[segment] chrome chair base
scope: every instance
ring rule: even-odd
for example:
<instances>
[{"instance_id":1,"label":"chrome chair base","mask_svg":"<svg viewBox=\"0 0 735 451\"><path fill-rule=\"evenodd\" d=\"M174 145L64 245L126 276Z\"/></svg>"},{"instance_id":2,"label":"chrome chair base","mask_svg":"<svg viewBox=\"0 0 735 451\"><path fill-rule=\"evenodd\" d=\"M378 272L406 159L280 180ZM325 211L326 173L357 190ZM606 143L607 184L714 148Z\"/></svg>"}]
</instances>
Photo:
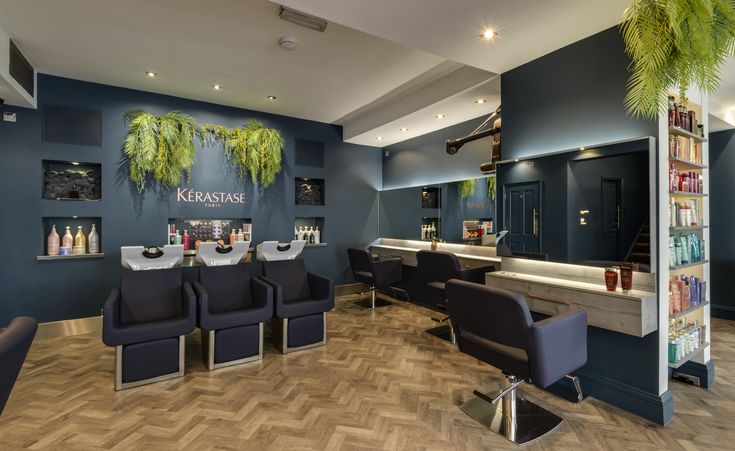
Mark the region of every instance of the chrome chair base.
<instances>
[{"instance_id":1,"label":"chrome chair base","mask_svg":"<svg viewBox=\"0 0 735 451\"><path fill-rule=\"evenodd\" d=\"M375 308L389 306L394 304L386 300L376 298L376 289L371 287L369 291L371 295L369 299L363 299L354 303L364 308L374 309ZM365 292L359 293L360 295L365 294Z\"/></svg>"},{"instance_id":2,"label":"chrome chair base","mask_svg":"<svg viewBox=\"0 0 735 451\"><path fill-rule=\"evenodd\" d=\"M425 330L425 332L441 340L454 344L456 343L456 341L452 327L449 325L442 325L429 329Z\"/></svg>"},{"instance_id":3,"label":"chrome chair base","mask_svg":"<svg viewBox=\"0 0 735 451\"><path fill-rule=\"evenodd\" d=\"M518 383L512 380L508 382L504 381L503 390L500 395L494 398L483 394L464 403L460 408L469 416L493 432L518 445L527 444L540 438L552 431L563 422L562 418L526 399L516 388Z\"/></svg>"}]
</instances>

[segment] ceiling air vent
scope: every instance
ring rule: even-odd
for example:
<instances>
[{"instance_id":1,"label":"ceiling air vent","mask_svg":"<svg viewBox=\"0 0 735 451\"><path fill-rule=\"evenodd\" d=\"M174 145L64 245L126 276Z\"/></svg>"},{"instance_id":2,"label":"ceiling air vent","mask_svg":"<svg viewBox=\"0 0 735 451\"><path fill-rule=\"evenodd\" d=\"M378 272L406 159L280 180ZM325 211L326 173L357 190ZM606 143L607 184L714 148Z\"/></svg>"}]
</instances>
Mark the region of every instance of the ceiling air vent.
<instances>
[{"instance_id":1,"label":"ceiling air vent","mask_svg":"<svg viewBox=\"0 0 735 451\"><path fill-rule=\"evenodd\" d=\"M13 41L9 39L9 73L28 94L33 97L35 95L34 90L34 82L35 74L34 69Z\"/></svg>"},{"instance_id":2,"label":"ceiling air vent","mask_svg":"<svg viewBox=\"0 0 735 451\"><path fill-rule=\"evenodd\" d=\"M327 21L320 18L303 13L283 6L280 7L279 14L280 18L289 22L320 32L324 32L327 26Z\"/></svg>"}]
</instances>

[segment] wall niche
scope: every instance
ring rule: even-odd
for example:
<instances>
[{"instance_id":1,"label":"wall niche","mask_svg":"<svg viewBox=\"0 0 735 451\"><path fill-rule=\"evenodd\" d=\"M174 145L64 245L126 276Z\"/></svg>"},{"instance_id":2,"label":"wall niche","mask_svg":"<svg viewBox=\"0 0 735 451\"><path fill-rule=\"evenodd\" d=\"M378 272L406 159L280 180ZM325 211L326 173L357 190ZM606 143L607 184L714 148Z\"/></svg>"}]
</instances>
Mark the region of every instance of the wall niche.
<instances>
[{"instance_id":1,"label":"wall niche","mask_svg":"<svg viewBox=\"0 0 735 451\"><path fill-rule=\"evenodd\" d=\"M97 163L84 163L73 161L61 161L43 160L43 198L53 200L80 200L95 201L101 199L101 165Z\"/></svg>"},{"instance_id":2,"label":"wall niche","mask_svg":"<svg viewBox=\"0 0 735 451\"><path fill-rule=\"evenodd\" d=\"M324 179L297 177L295 180L295 204L298 205L319 206L323 206L325 202Z\"/></svg>"}]
</instances>

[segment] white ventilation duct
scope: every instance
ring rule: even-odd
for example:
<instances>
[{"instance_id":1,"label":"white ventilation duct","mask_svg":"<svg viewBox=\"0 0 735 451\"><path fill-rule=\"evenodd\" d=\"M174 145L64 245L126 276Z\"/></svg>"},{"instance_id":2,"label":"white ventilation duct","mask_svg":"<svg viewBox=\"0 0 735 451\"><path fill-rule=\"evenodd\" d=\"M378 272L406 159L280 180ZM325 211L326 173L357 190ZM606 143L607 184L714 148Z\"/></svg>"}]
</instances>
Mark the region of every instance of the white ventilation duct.
<instances>
[{"instance_id":1,"label":"white ventilation duct","mask_svg":"<svg viewBox=\"0 0 735 451\"><path fill-rule=\"evenodd\" d=\"M35 70L22 53L18 46L11 40L9 36L4 30L0 28L0 99L3 99L5 104L16 106L37 109L37 75Z\"/></svg>"}]
</instances>

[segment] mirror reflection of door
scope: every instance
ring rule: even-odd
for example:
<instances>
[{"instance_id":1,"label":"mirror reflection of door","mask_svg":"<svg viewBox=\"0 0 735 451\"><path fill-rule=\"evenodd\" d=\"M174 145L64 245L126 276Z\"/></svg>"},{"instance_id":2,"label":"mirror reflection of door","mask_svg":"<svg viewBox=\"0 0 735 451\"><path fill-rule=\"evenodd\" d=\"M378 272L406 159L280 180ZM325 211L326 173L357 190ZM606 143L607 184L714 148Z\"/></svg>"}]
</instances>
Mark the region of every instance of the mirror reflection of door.
<instances>
[{"instance_id":1,"label":"mirror reflection of door","mask_svg":"<svg viewBox=\"0 0 735 451\"><path fill-rule=\"evenodd\" d=\"M624 258L621 245L622 241L621 231L622 229L622 179L618 178L609 178L603 177L601 181L601 216L600 235L601 256L603 260L620 261Z\"/></svg>"},{"instance_id":2,"label":"mirror reflection of door","mask_svg":"<svg viewBox=\"0 0 735 451\"><path fill-rule=\"evenodd\" d=\"M503 215L504 229L508 231L504 239L506 245L510 247L511 252L541 252L541 185L540 181L507 184L503 185L503 194L504 202Z\"/></svg>"}]
</instances>

